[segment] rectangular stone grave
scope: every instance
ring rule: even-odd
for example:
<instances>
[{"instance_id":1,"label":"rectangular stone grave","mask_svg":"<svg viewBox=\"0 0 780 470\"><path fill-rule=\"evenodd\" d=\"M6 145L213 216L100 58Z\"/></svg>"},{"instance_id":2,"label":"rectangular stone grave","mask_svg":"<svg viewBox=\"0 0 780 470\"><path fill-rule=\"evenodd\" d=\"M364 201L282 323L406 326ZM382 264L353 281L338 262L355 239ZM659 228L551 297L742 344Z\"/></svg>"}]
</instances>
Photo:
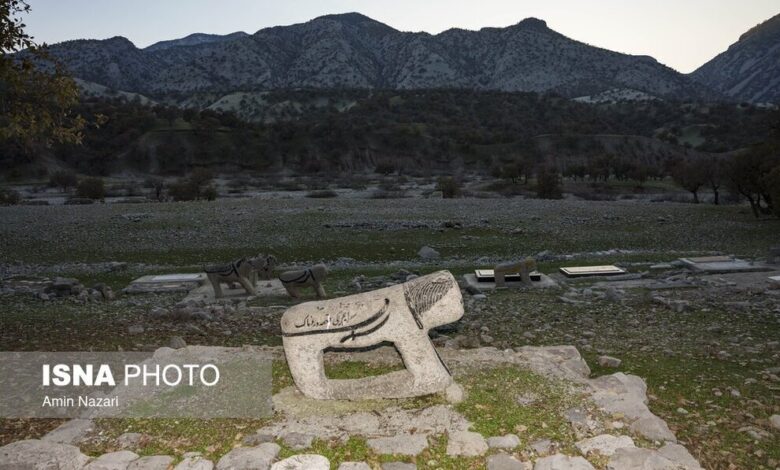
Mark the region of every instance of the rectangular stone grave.
<instances>
[{"instance_id":1,"label":"rectangular stone grave","mask_svg":"<svg viewBox=\"0 0 780 470\"><path fill-rule=\"evenodd\" d=\"M506 276L505 288L543 288L558 287L557 282L547 275L534 271L531 275L532 280L531 285L523 284L518 275L517 280ZM496 289L496 285L492 276L487 279L491 280L480 280L477 276L477 271L482 271L483 275L488 271L492 274L492 270L476 270L475 273L470 273L463 275L463 279L468 285L481 291L491 291Z\"/></svg>"},{"instance_id":2,"label":"rectangular stone grave","mask_svg":"<svg viewBox=\"0 0 780 470\"><path fill-rule=\"evenodd\" d=\"M123 290L125 293L132 294L154 293L161 292L188 292L199 287L205 283L207 279L205 273L175 273L173 274L151 275L143 276L131 282L129 286Z\"/></svg>"},{"instance_id":3,"label":"rectangular stone grave","mask_svg":"<svg viewBox=\"0 0 780 470\"><path fill-rule=\"evenodd\" d=\"M190 282L194 281L198 282L202 281L203 277L203 273L192 273L190 274L175 274L159 275L155 275L151 277L151 281L156 282Z\"/></svg>"},{"instance_id":4,"label":"rectangular stone grave","mask_svg":"<svg viewBox=\"0 0 780 470\"><path fill-rule=\"evenodd\" d=\"M697 257L683 258L691 263L704 263L725 262L730 262L734 260L734 258L730 256L707 256L703 257Z\"/></svg>"},{"instance_id":5,"label":"rectangular stone grave","mask_svg":"<svg viewBox=\"0 0 780 470\"><path fill-rule=\"evenodd\" d=\"M475 271L475 276L478 282L495 282L495 277L494 270L490 269L479 269ZM507 283L514 282L520 282L522 281L520 273L505 274L505 279ZM539 282L542 278L542 274L537 271L532 271L529 275L532 282Z\"/></svg>"},{"instance_id":6,"label":"rectangular stone grave","mask_svg":"<svg viewBox=\"0 0 780 470\"><path fill-rule=\"evenodd\" d=\"M279 279L274 279L270 280L259 280L255 285L256 297L289 297L286 290ZM209 283L206 283L189 292L184 301L192 301L210 303L220 302L220 299L215 298L213 286ZM240 286L233 287L225 285L222 289L223 295L223 299L244 299L250 297L245 290Z\"/></svg>"},{"instance_id":7,"label":"rectangular stone grave","mask_svg":"<svg viewBox=\"0 0 780 470\"><path fill-rule=\"evenodd\" d=\"M754 272L767 271L772 270L765 265L735 258L724 256L712 256L714 257L682 258L680 260L689 270L710 274L721 274L743 272Z\"/></svg>"},{"instance_id":8,"label":"rectangular stone grave","mask_svg":"<svg viewBox=\"0 0 780 470\"><path fill-rule=\"evenodd\" d=\"M566 276L572 278L596 276L613 276L626 274L628 271L613 265L603 265L601 266L568 267L562 267L558 270Z\"/></svg>"}]
</instances>

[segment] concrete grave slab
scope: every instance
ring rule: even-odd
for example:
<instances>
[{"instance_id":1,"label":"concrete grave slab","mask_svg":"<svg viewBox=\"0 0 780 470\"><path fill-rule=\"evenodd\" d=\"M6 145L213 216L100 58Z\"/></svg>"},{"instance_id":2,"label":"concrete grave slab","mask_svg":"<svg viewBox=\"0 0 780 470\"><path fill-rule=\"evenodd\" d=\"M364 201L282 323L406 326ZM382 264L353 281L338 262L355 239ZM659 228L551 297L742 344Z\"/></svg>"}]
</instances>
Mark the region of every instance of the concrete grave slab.
<instances>
[{"instance_id":1,"label":"concrete grave slab","mask_svg":"<svg viewBox=\"0 0 780 470\"><path fill-rule=\"evenodd\" d=\"M207 279L205 273L172 273L174 274L151 275L146 275L132 281L128 287L122 291L129 294L157 293L159 292L188 292L204 284Z\"/></svg>"},{"instance_id":2,"label":"concrete grave slab","mask_svg":"<svg viewBox=\"0 0 780 470\"><path fill-rule=\"evenodd\" d=\"M521 281L510 280L508 276L505 285L506 288L553 288L558 286L557 282L545 274L539 273L538 280L534 280L534 274L531 275L532 279L531 285L525 284ZM484 282L480 281L475 273L464 274L463 278L466 284L482 291L491 291L496 289L496 285L494 281ZM482 270L485 271L493 271L491 270Z\"/></svg>"},{"instance_id":3,"label":"concrete grave slab","mask_svg":"<svg viewBox=\"0 0 780 470\"><path fill-rule=\"evenodd\" d=\"M600 266L589 266L563 267L559 268L560 272L567 277L572 278L596 276L610 276L623 275L627 273L627 271L614 265L602 265Z\"/></svg>"},{"instance_id":4,"label":"concrete grave slab","mask_svg":"<svg viewBox=\"0 0 780 470\"><path fill-rule=\"evenodd\" d=\"M697 272L712 274L743 272L752 272L771 271L772 269L761 263L753 263L748 261L730 257L720 256L715 257L681 258L680 260L688 269Z\"/></svg>"},{"instance_id":5,"label":"concrete grave slab","mask_svg":"<svg viewBox=\"0 0 780 470\"><path fill-rule=\"evenodd\" d=\"M215 296L213 287L209 282L193 290L185 297L184 302L191 301L213 303L221 300L238 299L247 299L249 296L243 287L239 286L232 288L226 286L222 288L222 292L223 296L218 300ZM259 280L255 286L255 297L288 297L286 289L278 279L271 280Z\"/></svg>"}]
</instances>

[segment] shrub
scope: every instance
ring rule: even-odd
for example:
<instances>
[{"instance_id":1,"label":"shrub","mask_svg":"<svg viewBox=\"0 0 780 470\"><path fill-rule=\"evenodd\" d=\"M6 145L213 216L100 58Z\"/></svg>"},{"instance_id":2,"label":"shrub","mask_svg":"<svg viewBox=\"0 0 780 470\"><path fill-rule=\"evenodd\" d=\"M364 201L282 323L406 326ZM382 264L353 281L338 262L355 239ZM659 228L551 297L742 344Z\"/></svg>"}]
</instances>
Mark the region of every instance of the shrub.
<instances>
[{"instance_id":1,"label":"shrub","mask_svg":"<svg viewBox=\"0 0 780 470\"><path fill-rule=\"evenodd\" d=\"M179 179L174 183L169 185L168 194L176 201L185 201L205 199L205 200L212 201L218 197L218 193L215 186L211 183L212 175L210 171L203 169L196 169L189 177Z\"/></svg>"},{"instance_id":2,"label":"shrub","mask_svg":"<svg viewBox=\"0 0 780 470\"><path fill-rule=\"evenodd\" d=\"M59 170L54 173L50 176L49 183L50 187L56 187L61 188L63 192L67 192L69 188L77 186L78 182L78 177L74 172L66 170Z\"/></svg>"},{"instance_id":3,"label":"shrub","mask_svg":"<svg viewBox=\"0 0 780 470\"><path fill-rule=\"evenodd\" d=\"M391 161L387 160L385 161L381 161L376 164L375 171L378 175L379 174L387 176L395 172L396 170L395 164Z\"/></svg>"},{"instance_id":4,"label":"shrub","mask_svg":"<svg viewBox=\"0 0 780 470\"><path fill-rule=\"evenodd\" d=\"M10 189L0 189L0 206L13 205L17 205L21 201L21 197L20 193L14 190Z\"/></svg>"},{"instance_id":5,"label":"shrub","mask_svg":"<svg viewBox=\"0 0 780 470\"><path fill-rule=\"evenodd\" d=\"M445 199L458 197L461 193L461 183L456 179L450 176L451 177L440 177L437 182L437 190L441 191L443 196Z\"/></svg>"},{"instance_id":6,"label":"shrub","mask_svg":"<svg viewBox=\"0 0 780 470\"><path fill-rule=\"evenodd\" d=\"M182 178L169 185L168 192L171 197L175 201L188 201L197 199L198 195L197 190L188 179Z\"/></svg>"},{"instance_id":7,"label":"shrub","mask_svg":"<svg viewBox=\"0 0 780 470\"><path fill-rule=\"evenodd\" d=\"M218 193L216 187L213 185L208 185L202 192L202 197L208 201L214 201L218 197Z\"/></svg>"},{"instance_id":8,"label":"shrub","mask_svg":"<svg viewBox=\"0 0 780 470\"><path fill-rule=\"evenodd\" d=\"M324 190L319 190L311 191L306 194L306 197L311 198L335 198L339 195L335 191L328 189Z\"/></svg>"},{"instance_id":9,"label":"shrub","mask_svg":"<svg viewBox=\"0 0 780 470\"><path fill-rule=\"evenodd\" d=\"M556 170L541 167L537 173L537 197L541 199L562 199L562 192L560 178Z\"/></svg>"},{"instance_id":10,"label":"shrub","mask_svg":"<svg viewBox=\"0 0 780 470\"><path fill-rule=\"evenodd\" d=\"M150 177L145 181L144 186L146 188L152 189L152 194L154 200L155 198L158 202L163 200L163 191L165 187L165 182L162 178L154 177Z\"/></svg>"},{"instance_id":11,"label":"shrub","mask_svg":"<svg viewBox=\"0 0 780 470\"><path fill-rule=\"evenodd\" d=\"M90 177L84 179L78 183L76 194L80 197L95 200L102 200L105 196L105 186L102 179L95 177Z\"/></svg>"}]
</instances>

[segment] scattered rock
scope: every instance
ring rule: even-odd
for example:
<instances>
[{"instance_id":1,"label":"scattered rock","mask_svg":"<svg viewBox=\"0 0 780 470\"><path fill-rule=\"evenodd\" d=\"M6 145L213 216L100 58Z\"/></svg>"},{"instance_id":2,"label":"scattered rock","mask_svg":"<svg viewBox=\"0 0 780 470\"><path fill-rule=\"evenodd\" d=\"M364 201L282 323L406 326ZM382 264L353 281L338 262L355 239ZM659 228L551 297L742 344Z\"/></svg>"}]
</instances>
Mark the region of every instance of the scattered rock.
<instances>
[{"instance_id":1,"label":"scattered rock","mask_svg":"<svg viewBox=\"0 0 780 470\"><path fill-rule=\"evenodd\" d=\"M453 382L450 386L445 389L445 397L448 403L454 404L458 404L462 402L465 398L465 393L462 387L458 383Z\"/></svg>"},{"instance_id":2,"label":"scattered rock","mask_svg":"<svg viewBox=\"0 0 780 470\"><path fill-rule=\"evenodd\" d=\"M532 466L531 462L522 462L510 455L500 453L498 454L492 455L487 458L487 470L531 470Z\"/></svg>"},{"instance_id":3,"label":"scattered rock","mask_svg":"<svg viewBox=\"0 0 780 470\"><path fill-rule=\"evenodd\" d=\"M488 445L483 436L479 433L467 431L459 431L449 435L447 450L447 454L451 456L477 456L485 454L488 449Z\"/></svg>"},{"instance_id":4,"label":"scattered rock","mask_svg":"<svg viewBox=\"0 0 780 470\"><path fill-rule=\"evenodd\" d=\"M80 452L78 447L70 445L38 440L22 440L0 447L0 468L9 470L16 469L28 469L79 470L87 464L90 458Z\"/></svg>"},{"instance_id":5,"label":"scattered rock","mask_svg":"<svg viewBox=\"0 0 780 470\"><path fill-rule=\"evenodd\" d=\"M83 470L126 470L130 463L138 459L139 455L131 451L123 450L102 455L88 464Z\"/></svg>"},{"instance_id":6,"label":"scattered rock","mask_svg":"<svg viewBox=\"0 0 780 470\"><path fill-rule=\"evenodd\" d=\"M658 453L664 457L677 464L682 466L687 470L701 470L701 466L685 447L681 445L673 443L667 443L658 450Z\"/></svg>"},{"instance_id":7,"label":"scattered rock","mask_svg":"<svg viewBox=\"0 0 780 470\"><path fill-rule=\"evenodd\" d=\"M75 445L82 441L90 433L94 430L94 424L91 420L85 419L73 419L64 423L41 438L44 441Z\"/></svg>"},{"instance_id":8,"label":"scattered rock","mask_svg":"<svg viewBox=\"0 0 780 470\"><path fill-rule=\"evenodd\" d=\"M330 470L330 463L328 459L323 456L315 454L302 454L290 457L273 464L270 470Z\"/></svg>"},{"instance_id":9,"label":"scattered rock","mask_svg":"<svg viewBox=\"0 0 780 470\"><path fill-rule=\"evenodd\" d=\"M662 419L654 415L647 415L632 423L630 427L631 431L636 433L648 439L658 441L665 441L676 442L676 438L667 425Z\"/></svg>"},{"instance_id":10,"label":"scattered rock","mask_svg":"<svg viewBox=\"0 0 780 470\"><path fill-rule=\"evenodd\" d=\"M187 347L187 345L184 339L180 336L173 336L172 338L171 336L169 343L169 347L173 349L181 349Z\"/></svg>"},{"instance_id":11,"label":"scattered rock","mask_svg":"<svg viewBox=\"0 0 780 470\"><path fill-rule=\"evenodd\" d=\"M145 457L142 457L130 463L126 470L167 470L173 462L175 458L168 456L149 456Z\"/></svg>"},{"instance_id":12,"label":"scattered rock","mask_svg":"<svg viewBox=\"0 0 780 470\"><path fill-rule=\"evenodd\" d=\"M397 462L390 462L382 464L381 469L384 470L416 470L417 466L411 463Z\"/></svg>"},{"instance_id":13,"label":"scattered rock","mask_svg":"<svg viewBox=\"0 0 780 470\"><path fill-rule=\"evenodd\" d=\"M306 434L295 432L289 432L284 434L280 437L285 444L289 447L294 450L302 450L310 448L314 439L313 435Z\"/></svg>"},{"instance_id":14,"label":"scattered rock","mask_svg":"<svg viewBox=\"0 0 780 470\"><path fill-rule=\"evenodd\" d=\"M598 364L602 367L616 368L620 366L622 362L619 358L603 355L598 357Z\"/></svg>"},{"instance_id":15,"label":"scattered rock","mask_svg":"<svg viewBox=\"0 0 780 470\"><path fill-rule=\"evenodd\" d=\"M440 257L440 253L436 250L428 246L423 246L418 252L418 256L424 259L430 260L431 259L437 259Z\"/></svg>"},{"instance_id":16,"label":"scattered rock","mask_svg":"<svg viewBox=\"0 0 780 470\"><path fill-rule=\"evenodd\" d=\"M117 438L117 446L121 449L137 449L140 445L145 436L140 433L124 433Z\"/></svg>"},{"instance_id":17,"label":"scattered rock","mask_svg":"<svg viewBox=\"0 0 780 470\"><path fill-rule=\"evenodd\" d=\"M679 470L680 466L663 456L654 450L634 447L635 448L626 448L618 449L608 462L606 470L643 470L647 469L658 470Z\"/></svg>"},{"instance_id":18,"label":"scattered rock","mask_svg":"<svg viewBox=\"0 0 780 470\"><path fill-rule=\"evenodd\" d=\"M371 439L367 441L368 446L375 452L379 454L390 454L415 456L419 454L428 447L428 439L423 435L402 434L396 436Z\"/></svg>"},{"instance_id":19,"label":"scattered rock","mask_svg":"<svg viewBox=\"0 0 780 470\"><path fill-rule=\"evenodd\" d=\"M530 446L534 451L537 455L544 456L550 454L554 449L553 442L547 439L538 440L530 444Z\"/></svg>"},{"instance_id":20,"label":"scattered rock","mask_svg":"<svg viewBox=\"0 0 780 470\"><path fill-rule=\"evenodd\" d=\"M141 334L145 331L144 327L140 325L132 325L128 327L128 332L130 335L134 335Z\"/></svg>"},{"instance_id":21,"label":"scattered rock","mask_svg":"<svg viewBox=\"0 0 780 470\"><path fill-rule=\"evenodd\" d=\"M617 449L628 447L635 447L633 440L627 436L615 436L607 434L597 436L582 440L576 443L576 447L586 456L594 452L604 456L610 456L614 454Z\"/></svg>"},{"instance_id":22,"label":"scattered rock","mask_svg":"<svg viewBox=\"0 0 780 470\"><path fill-rule=\"evenodd\" d=\"M371 470L371 467L365 462L343 462L339 465L338 470Z\"/></svg>"},{"instance_id":23,"label":"scattered rock","mask_svg":"<svg viewBox=\"0 0 780 470\"><path fill-rule=\"evenodd\" d=\"M509 434L502 436L497 436L488 438L487 441L488 447L492 448L509 449L513 449L520 445L520 440L518 436L514 434Z\"/></svg>"},{"instance_id":24,"label":"scattered rock","mask_svg":"<svg viewBox=\"0 0 780 470\"><path fill-rule=\"evenodd\" d=\"M780 430L780 415L773 415L769 418L769 422L771 426L778 430Z\"/></svg>"},{"instance_id":25,"label":"scattered rock","mask_svg":"<svg viewBox=\"0 0 780 470\"><path fill-rule=\"evenodd\" d=\"M534 468L534 470L595 470L593 466L586 460L582 457L572 457L561 454L556 454L554 455L542 458L536 461Z\"/></svg>"},{"instance_id":26,"label":"scattered rock","mask_svg":"<svg viewBox=\"0 0 780 470\"><path fill-rule=\"evenodd\" d=\"M185 454L185 458L175 467L174 466L174 470L212 470L214 466L213 462L204 458L199 455L187 456Z\"/></svg>"},{"instance_id":27,"label":"scattered rock","mask_svg":"<svg viewBox=\"0 0 780 470\"><path fill-rule=\"evenodd\" d=\"M271 464L277 457L281 449L276 443L264 443L257 447L239 448L233 449L222 457L218 462L216 468L218 470L243 470L266 469L270 468Z\"/></svg>"}]
</instances>

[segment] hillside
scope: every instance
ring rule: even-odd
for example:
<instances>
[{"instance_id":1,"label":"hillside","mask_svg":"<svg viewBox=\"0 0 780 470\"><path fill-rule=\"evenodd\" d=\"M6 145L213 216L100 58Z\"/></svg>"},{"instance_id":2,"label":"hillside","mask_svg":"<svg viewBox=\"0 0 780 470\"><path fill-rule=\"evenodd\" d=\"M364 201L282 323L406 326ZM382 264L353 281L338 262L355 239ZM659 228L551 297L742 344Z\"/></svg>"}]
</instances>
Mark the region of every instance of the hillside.
<instances>
[{"instance_id":1,"label":"hillside","mask_svg":"<svg viewBox=\"0 0 780 470\"><path fill-rule=\"evenodd\" d=\"M780 104L780 14L753 28L741 36L738 41L712 60L701 67L691 75L694 79L734 99L752 103L771 103Z\"/></svg>"},{"instance_id":2,"label":"hillside","mask_svg":"<svg viewBox=\"0 0 780 470\"><path fill-rule=\"evenodd\" d=\"M338 88L403 89L452 88L522 92L554 92L571 97L588 96L615 89L628 89L663 98L684 99L714 97L704 87L649 57L626 55L594 47L566 37L550 29L543 20L529 18L507 28L484 28L478 31L452 29L436 35L402 32L357 13L319 17L306 23L262 29L251 36L238 33L226 36L196 34L182 39L158 43L145 49L139 49L126 39L118 37L102 41L89 40L71 41L50 46L51 54L62 61L74 76L112 88L146 95L158 99L168 96L181 97L195 93L211 92L223 94L293 88Z\"/></svg>"},{"instance_id":3,"label":"hillside","mask_svg":"<svg viewBox=\"0 0 780 470\"><path fill-rule=\"evenodd\" d=\"M98 114L108 117L106 124L85 130L83 145L31 149L26 152L11 148L0 148L0 162L5 174L43 174L54 160L87 174L120 174L127 171L168 175L183 174L197 167L208 167L219 173L244 172L335 175L346 172L373 171L379 165L408 174L449 173L463 171L487 173L496 165L520 160L532 166L545 160L563 166L586 164L589 160L605 157L631 165L661 168L668 162L691 156L732 151L759 142L767 135L771 111L726 104L714 106L684 105L659 100L593 105L558 97L528 93L474 92L459 90L388 91L346 90L279 90L254 96L264 104L253 123L215 109L202 110L143 105L142 96L110 100L86 97L76 112L90 119ZM246 98L237 94L229 99L238 102ZM205 102L214 96L203 96Z\"/></svg>"}]
</instances>

